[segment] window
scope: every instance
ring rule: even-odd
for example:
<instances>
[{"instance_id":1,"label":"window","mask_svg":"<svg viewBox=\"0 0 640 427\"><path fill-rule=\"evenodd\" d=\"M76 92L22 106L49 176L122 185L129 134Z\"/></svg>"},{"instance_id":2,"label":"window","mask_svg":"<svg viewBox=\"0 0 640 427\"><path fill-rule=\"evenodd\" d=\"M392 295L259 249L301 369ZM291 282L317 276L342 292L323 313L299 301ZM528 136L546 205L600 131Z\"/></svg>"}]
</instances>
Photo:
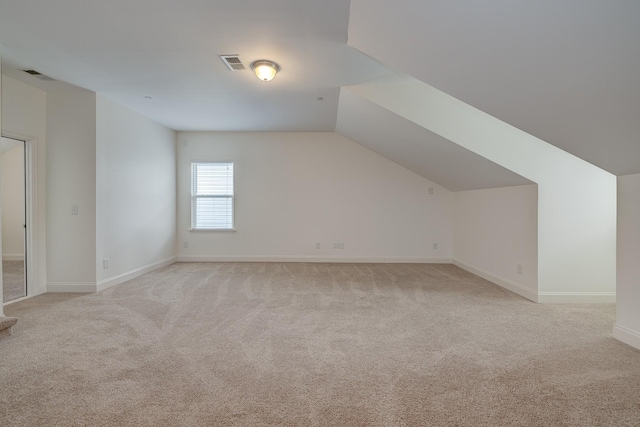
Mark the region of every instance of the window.
<instances>
[{"instance_id":1,"label":"window","mask_svg":"<svg viewBox=\"0 0 640 427\"><path fill-rule=\"evenodd\" d=\"M234 163L192 163L191 220L191 229L217 230L233 230L234 182Z\"/></svg>"}]
</instances>

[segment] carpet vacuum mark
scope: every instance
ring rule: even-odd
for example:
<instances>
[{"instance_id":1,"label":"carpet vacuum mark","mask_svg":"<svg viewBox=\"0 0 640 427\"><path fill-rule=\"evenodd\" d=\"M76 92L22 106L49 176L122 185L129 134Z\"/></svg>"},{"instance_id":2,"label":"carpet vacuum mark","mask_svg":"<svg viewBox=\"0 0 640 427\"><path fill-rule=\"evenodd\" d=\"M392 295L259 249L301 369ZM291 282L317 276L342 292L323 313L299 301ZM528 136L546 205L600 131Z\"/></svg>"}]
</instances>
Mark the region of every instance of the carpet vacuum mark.
<instances>
[{"instance_id":1,"label":"carpet vacuum mark","mask_svg":"<svg viewBox=\"0 0 640 427\"><path fill-rule=\"evenodd\" d=\"M5 306L6 315L20 318L13 335L0 341L0 426L240 426L263 425L320 426L416 426L420 425L493 426L502 425L543 426L640 425L640 352L611 338L615 305L537 305L452 265L264 263L177 263L96 294L47 294Z\"/></svg>"}]
</instances>

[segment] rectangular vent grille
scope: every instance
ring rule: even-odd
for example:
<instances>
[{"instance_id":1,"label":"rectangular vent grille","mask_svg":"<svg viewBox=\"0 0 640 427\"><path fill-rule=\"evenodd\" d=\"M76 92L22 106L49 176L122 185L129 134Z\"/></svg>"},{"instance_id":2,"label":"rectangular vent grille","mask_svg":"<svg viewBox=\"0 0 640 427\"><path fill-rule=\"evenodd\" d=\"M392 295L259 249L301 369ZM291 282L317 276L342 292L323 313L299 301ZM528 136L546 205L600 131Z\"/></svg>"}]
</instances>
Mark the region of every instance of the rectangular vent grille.
<instances>
[{"instance_id":1,"label":"rectangular vent grille","mask_svg":"<svg viewBox=\"0 0 640 427\"><path fill-rule=\"evenodd\" d=\"M238 71L246 69L238 55L220 55L220 57L227 67L232 71Z\"/></svg>"},{"instance_id":2,"label":"rectangular vent grille","mask_svg":"<svg viewBox=\"0 0 640 427\"><path fill-rule=\"evenodd\" d=\"M22 70L25 72L44 81L54 81L56 80L50 77L45 75L44 75L37 71L32 69L28 69L26 70Z\"/></svg>"}]
</instances>

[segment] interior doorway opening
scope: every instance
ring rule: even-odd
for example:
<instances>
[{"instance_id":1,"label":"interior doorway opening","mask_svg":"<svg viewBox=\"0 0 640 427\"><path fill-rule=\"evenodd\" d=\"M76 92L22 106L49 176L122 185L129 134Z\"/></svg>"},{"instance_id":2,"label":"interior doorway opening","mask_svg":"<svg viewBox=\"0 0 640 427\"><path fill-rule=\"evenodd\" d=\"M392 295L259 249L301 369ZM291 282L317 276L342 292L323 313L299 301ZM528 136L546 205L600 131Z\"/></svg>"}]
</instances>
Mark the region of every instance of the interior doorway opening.
<instances>
[{"instance_id":1,"label":"interior doorway opening","mask_svg":"<svg viewBox=\"0 0 640 427\"><path fill-rule=\"evenodd\" d=\"M2 261L3 303L17 300L28 296L28 282L27 217L27 149L25 140L1 137L0 142L0 192L2 212Z\"/></svg>"}]
</instances>

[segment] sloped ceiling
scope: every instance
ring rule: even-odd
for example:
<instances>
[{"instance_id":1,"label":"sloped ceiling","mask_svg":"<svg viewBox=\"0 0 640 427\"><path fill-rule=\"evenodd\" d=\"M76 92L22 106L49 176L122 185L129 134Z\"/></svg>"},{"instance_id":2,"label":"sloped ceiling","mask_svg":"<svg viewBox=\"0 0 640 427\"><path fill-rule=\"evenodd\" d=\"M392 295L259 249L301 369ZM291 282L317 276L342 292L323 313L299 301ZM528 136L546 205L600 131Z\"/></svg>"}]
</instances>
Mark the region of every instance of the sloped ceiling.
<instances>
[{"instance_id":1,"label":"sloped ceiling","mask_svg":"<svg viewBox=\"0 0 640 427\"><path fill-rule=\"evenodd\" d=\"M339 88L383 77L390 72L383 65L349 46L346 41L366 53L545 140L615 173L640 172L638 94L638 43L632 43L640 26L635 27L639 1L612 2L581 0L526 2L499 1L357 0L217 0L153 0L94 2L83 0L46 0L0 1L0 37L4 74L46 90L68 90L73 85L99 93L175 130L254 131L337 131L449 189L466 189L505 186L523 182L522 178L484 159L357 98L341 97ZM247 66L254 60L266 58L278 62L283 69L271 83L260 82L250 71L230 72L219 58L218 54L239 54ZM19 70L33 68L60 82L43 82Z\"/></svg>"},{"instance_id":2,"label":"sloped ceiling","mask_svg":"<svg viewBox=\"0 0 640 427\"><path fill-rule=\"evenodd\" d=\"M478 1L474 0L441 1L437 0L352 0L348 43L371 56L535 136L617 175L640 172L640 2L636 0L540 0L527 2L507 0Z\"/></svg>"},{"instance_id":3,"label":"sloped ceiling","mask_svg":"<svg viewBox=\"0 0 640 427\"><path fill-rule=\"evenodd\" d=\"M439 184L452 191L457 191L530 184L530 181L448 140L373 103L354 94L347 89L342 89L340 97L336 131L352 140L434 182Z\"/></svg>"}]
</instances>

